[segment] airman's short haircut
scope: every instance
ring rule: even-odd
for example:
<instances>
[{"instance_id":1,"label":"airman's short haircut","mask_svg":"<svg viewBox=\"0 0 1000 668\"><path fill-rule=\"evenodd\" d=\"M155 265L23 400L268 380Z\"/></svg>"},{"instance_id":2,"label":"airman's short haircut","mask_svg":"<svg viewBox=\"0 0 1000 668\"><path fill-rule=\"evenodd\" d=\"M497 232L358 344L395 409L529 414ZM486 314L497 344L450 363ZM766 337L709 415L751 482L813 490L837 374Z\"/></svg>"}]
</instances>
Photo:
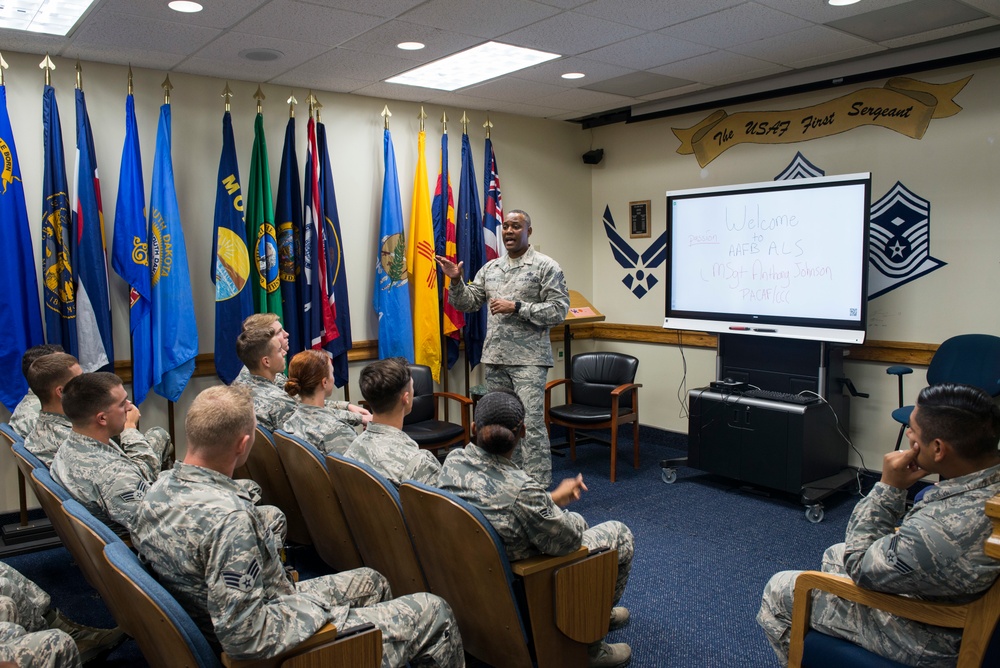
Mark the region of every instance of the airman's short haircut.
<instances>
[{"instance_id":1,"label":"airman's short haircut","mask_svg":"<svg viewBox=\"0 0 1000 668\"><path fill-rule=\"evenodd\" d=\"M1000 438L1000 409L991 397L981 389L966 385L944 383L926 387L920 392L916 404L919 408L916 421L921 430L921 437L928 442L938 439L948 442L961 458L973 461L996 452Z\"/></svg>"},{"instance_id":2,"label":"airman's short haircut","mask_svg":"<svg viewBox=\"0 0 1000 668\"><path fill-rule=\"evenodd\" d=\"M279 345L275 338L275 334L269 329L246 329L239 336L236 343L237 356L246 366L249 370L254 371L260 368L263 357L271 354L274 348Z\"/></svg>"},{"instance_id":3,"label":"airman's short haircut","mask_svg":"<svg viewBox=\"0 0 1000 668\"><path fill-rule=\"evenodd\" d=\"M359 380L360 389L364 398L370 405L373 413L384 413L391 412L399 402L402 393L408 386L411 376L407 360L401 356L375 361L367 365L361 372Z\"/></svg>"},{"instance_id":4,"label":"airman's short haircut","mask_svg":"<svg viewBox=\"0 0 1000 668\"><path fill-rule=\"evenodd\" d=\"M27 379L28 371L33 362L41 357L55 353L61 353L65 352L63 347L58 344L41 344L27 349L22 357L22 373Z\"/></svg>"},{"instance_id":5,"label":"airman's short haircut","mask_svg":"<svg viewBox=\"0 0 1000 668\"><path fill-rule=\"evenodd\" d=\"M270 329L275 322L279 320L276 313L256 313L249 316L243 321L242 327L242 331L246 331L252 329Z\"/></svg>"},{"instance_id":6,"label":"airman's short haircut","mask_svg":"<svg viewBox=\"0 0 1000 668\"><path fill-rule=\"evenodd\" d=\"M93 372L82 374L68 381L63 389L62 405L64 413L75 426L79 424L88 424L98 413L109 410L113 401L111 394L116 387L122 386L122 380L114 374L109 372Z\"/></svg>"},{"instance_id":7,"label":"airman's short haircut","mask_svg":"<svg viewBox=\"0 0 1000 668\"><path fill-rule=\"evenodd\" d=\"M39 357L28 369L27 378L28 384L32 391L40 400L44 404L52 400L55 389L60 386L64 386L75 375L71 371L73 367L79 365L78 360L73 356L66 353L58 352Z\"/></svg>"},{"instance_id":8,"label":"airman's short haircut","mask_svg":"<svg viewBox=\"0 0 1000 668\"><path fill-rule=\"evenodd\" d=\"M230 386L221 385L208 388L197 395L188 410L185 422L185 428L189 451L205 450L212 451L231 446L244 436L254 434L256 422L252 393L247 387L236 385Z\"/></svg>"}]
</instances>

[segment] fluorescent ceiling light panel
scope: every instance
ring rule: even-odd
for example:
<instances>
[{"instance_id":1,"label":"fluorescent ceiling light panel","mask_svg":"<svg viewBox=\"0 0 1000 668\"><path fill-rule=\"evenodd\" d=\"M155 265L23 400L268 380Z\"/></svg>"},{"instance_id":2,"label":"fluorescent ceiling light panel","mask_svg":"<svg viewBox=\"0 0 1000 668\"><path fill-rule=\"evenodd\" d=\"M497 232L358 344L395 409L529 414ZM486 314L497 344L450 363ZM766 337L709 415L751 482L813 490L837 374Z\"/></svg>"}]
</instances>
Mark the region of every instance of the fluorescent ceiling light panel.
<instances>
[{"instance_id":1,"label":"fluorescent ceiling light panel","mask_svg":"<svg viewBox=\"0 0 1000 668\"><path fill-rule=\"evenodd\" d=\"M489 42L415 68L385 81L393 83L452 91L561 57L561 55L494 42Z\"/></svg>"},{"instance_id":2,"label":"fluorescent ceiling light panel","mask_svg":"<svg viewBox=\"0 0 1000 668\"><path fill-rule=\"evenodd\" d=\"M0 28L4 28L64 36L74 27L81 17L93 4L95 0L4 0L0 6Z\"/></svg>"}]
</instances>

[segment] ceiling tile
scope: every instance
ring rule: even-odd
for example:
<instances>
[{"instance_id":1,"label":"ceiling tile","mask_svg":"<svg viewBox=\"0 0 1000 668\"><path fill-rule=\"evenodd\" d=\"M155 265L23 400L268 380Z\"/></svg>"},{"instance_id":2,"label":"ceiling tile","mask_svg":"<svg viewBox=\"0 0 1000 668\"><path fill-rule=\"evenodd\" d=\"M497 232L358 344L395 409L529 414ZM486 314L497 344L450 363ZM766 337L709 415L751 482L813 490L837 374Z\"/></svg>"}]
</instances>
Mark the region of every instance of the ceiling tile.
<instances>
[{"instance_id":1,"label":"ceiling tile","mask_svg":"<svg viewBox=\"0 0 1000 668\"><path fill-rule=\"evenodd\" d=\"M238 32L229 32L219 37L182 64L178 69L192 73L202 73L212 76L226 77L226 72L238 71L240 80L257 81L266 81L291 69L327 51L325 47L312 43L243 34ZM246 59L238 54L247 49L271 49L283 53L282 57L272 61L257 61Z\"/></svg>"},{"instance_id":2,"label":"ceiling tile","mask_svg":"<svg viewBox=\"0 0 1000 668\"><path fill-rule=\"evenodd\" d=\"M71 40L67 37L48 35L37 33L29 33L22 31L0 28L0 45L4 45L0 51L7 52L15 51L25 53L43 54L47 52L54 56L62 52L63 48L71 45Z\"/></svg>"},{"instance_id":3,"label":"ceiling tile","mask_svg":"<svg viewBox=\"0 0 1000 668\"><path fill-rule=\"evenodd\" d=\"M115 50L129 49L157 51L169 54L186 55L195 52L221 33L218 29L151 18L106 10L102 10L89 16L84 24L72 37L73 45L82 48L95 48Z\"/></svg>"},{"instance_id":4,"label":"ceiling tile","mask_svg":"<svg viewBox=\"0 0 1000 668\"><path fill-rule=\"evenodd\" d=\"M344 48L366 52L381 53L424 63L450 55L481 43L481 39L476 37L400 20L393 20L382 24L340 45ZM399 49L396 45L404 41L414 41L424 43L426 48L416 51L407 51Z\"/></svg>"},{"instance_id":5,"label":"ceiling tile","mask_svg":"<svg viewBox=\"0 0 1000 668\"><path fill-rule=\"evenodd\" d=\"M597 91L632 97L639 97L652 93L690 84L689 80L647 72L636 72L615 78L594 83L584 87L589 90Z\"/></svg>"},{"instance_id":6,"label":"ceiling tile","mask_svg":"<svg viewBox=\"0 0 1000 668\"><path fill-rule=\"evenodd\" d=\"M602 108L606 109L630 106L634 101L632 97L582 89L567 89L551 95L539 97L531 101L539 105L570 110L584 108Z\"/></svg>"},{"instance_id":7,"label":"ceiling tile","mask_svg":"<svg viewBox=\"0 0 1000 668\"><path fill-rule=\"evenodd\" d=\"M550 6L526 0L504 0L500 2L493 0L430 0L399 17L406 21L436 27L447 26L452 31L489 39L531 24L556 14L559 10Z\"/></svg>"},{"instance_id":8,"label":"ceiling tile","mask_svg":"<svg viewBox=\"0 0 1000 668\"><path fill-rule=\"evenodd\" d=\"M888 48L899 48L960 35L976 30L994 28L1000 24L1000 20L989 17L978 20L937 29L884 41L879 44ZM998 42L1000 45L1000 36L997 36Z\"/></svg>"},{"instance_id":9,"label":"ceiling tile","mask_svg":"<svg viewBox=\"0 0 1000 668\"><path fill-rule=\"evenodd\" d=\"M641 30L628 26L570 12L565 12L518 30L502 35L499 41L561 54L568 56L575 55L642 34Z\"/></svg>"},{"instance_id":10,"label":"ceiling tile","mask_svg":"<svg viewBox=\"0 0 1000 668\"><path fill-rule=\"evenodd\" d=\"M62 52L64 57L75 60L117 64L166 71L173 71L175 66L182 62L186 58L182 55L166 53L149 49L142 49L132 48L121 50L111 49L98 46L89 46L79 47L71 45Z\"/></svg>"},{"instance_id":11,"label":"ceiling tile","mask_svg":"<svg viewBox=\"0 0 1000 668\"><path fill-rule=\"evenodd\" d=\"M756 3L750 2L712 14L666 28L660 31L664 35L699 43L724 48L781 34L806 27L811 24L803 20Z\"/></svg>"},{"instance_id":12,"label":"ceiling tile","mask_svg":"<svg viewBox=\"0 0 1000 668\"><path fill-rule=\"evenodd\" d=\"M276 77L268 82L275 85L341 93L349 93L373 84L370 80L353 79L332 71L310 74L303 74L296 69Z\"/></svg>"},{"instance_id":13,"label":"ceiling tile","mask_svg":"<svg viewBox=\"0 0 1000 668\"><path fill-rule=\"evenodd\" d=\"M595 0L576 9L576 12L648 30L656 30L741 4L745 0L671 0L667 3L663 0Z\"/></svg>"},{"instance_id":14,"label":"ceiling tile","mask_svg":"<svg viewBox=\"0 0 1000 668\"><path fill-rule=\"evenodd\" d=\"M394 18L425 1L423 0L365 0L363 4L355 0L300 0L304 3L369 14L385 18Z\"/></svg>"},{"instance_id":15,"label":"ceiling tile","mask_svg":"<svg viewBox=\"0 0 1000 668\"><path fill-rule=\"evenodd\" d=\"M112 11L185 24L225 29L235 24L270 0L213 0L209 2L202 2L203 10L195 13L185 13L174 11L168 7L168 0L105 0L101 7L102 11Z\"/></svg>"},{"instance_id":16,"label":"ceiling tile","mask_svg":"<svg viewBox=\"0 0 1000 668\"><path fill-rule=\"evenodd\" d=\"M741 79L752 79L771 74L787 71L789 68L731 52L721 50L654 69L655 73L696 81L700 83L718 85Z\"/></svg>"},{"instance_id":17,"label":"ceiling tile","mask_svg":"<svg viewBox=\"0 0 1000 668\"><path fill-rule=\"evenodd\" d=\"M904 5L898 5L829 22L830 27L873 41L878 42L964 23L985 17L982 11L953 0L914 0Z\"/></svg>"},{"instance_id":18,"label":"ceiling tile","mask_svg":"<svg viewBox=\"0 0 1000 668\"><path fill-rule=\"evenodd\" d=\"M791 67L804 67L803 61L810 60L814 62L830 62L872 53L883 50L880 46L869 41L823 26L816 25L782 35L780 40L766 39L735 46L729 50L740 54Z\"/></svg>"},{"instance_id":19,"label":"ceiling tile","mask_svg":"<svg viewBox=\"0 0 1000 668\"><path fill-rule=\"evenodd\" d=\"M489 99L504 100L509 100L517 102L526 102L532 99L553 94L566 89L565 87L532 81L520 80L504 77L461 89L462 94Z\"/></svg>"},{"instance_id":20,"label":"ceiling tile","mask_svg":"<svg viewBox=\"0 0 1000 668\"><path fill-rule=\"evenodd\" d=\"M696 92L708 89L712 87L711 85L702 83L694 83L689 85L642 96L642 100L647 101L652 101L669 98Z\"/></svg>"},{"instance_id":21,"label":"ceiling tile","mask_svg":"<svg viewBox=\"0 0 1000 668\"><path fill-rule=\"evenodd\" d=\"M292 0L272 0L268 4L233 27L238 32L267 36L282 39L292 39L324 45L328 48L338 45L379 25L384 19L354 12L306 4Z\"/></svg>"},{"instance_id":22,"label":"ceiling tile","mask_svg":"<svg viewBox=\"0 0 1000 668\"><path fill-rule=\"evenodd\" d=\"M569 87L583 87L589 84L617 77L634 72L634 70L627 68L578 57L571 57L555 60L513 73L511 78L525 79ZM585 74L585 78L577 79L562 79L562 73L579 72Z\"/></svg>"},{"instance_id":23,"label":"ceiling tile","mask_svg":"<svg viewBox=\"0 0 1000 668\"><path fill-rule=\"evenodd\" d=\"M992 15L995 17L1000 18L1000 0L963 0L963 3L974 7Z\"/></svg>"},{"instance_id":24,"label":"ceiling tile","mask_svg":"<svg viewBox=\"0 0 1000 668\"><path fill-rule=\"evenodd\" d=\"M398 84L394 84L383 82L377 82L358 89L354 93L375 98L391 100L401 100L415 102L422 102L426 100L433 94L439 92L434 89Z\"/></svg>"},{"instance_id":25,"label":"ceiling tile","mask_svg":"<svg viewBox=\"0 0 1000 668\"><path fill-rule=\"evenodd\" d=\"M656 33L648 33L587 52L582 55L588 59L641 69L652 69L659 66L700 55L712 51L711 47Z\"/></svg>"},{"instance_id":26,"label":"ceiling tile","mask_svg":"<svg viewBox=\"0 0 1000 668\"><path fill-rule=\"evenodd\" d=\"M806 2L802 0L754 0L758 3L794 16L818 23L826 23L843 18L909 2L911 0L867 0L852 5L840 6L829 5L825 0Z\"/></svg>"},{"instance_id":27,"label":"ceiling tile","mask_svg":"<svg viewBox=\"0 0 1000 668\"><path fill-rule=\"evenodd\" d=\"M384 80L412 67L414 62L397 57L336 48L286 73L306 77L312 76L325 77L335 74L337 76L365 82L369 84Z\"/></svg>"}]
</instances>

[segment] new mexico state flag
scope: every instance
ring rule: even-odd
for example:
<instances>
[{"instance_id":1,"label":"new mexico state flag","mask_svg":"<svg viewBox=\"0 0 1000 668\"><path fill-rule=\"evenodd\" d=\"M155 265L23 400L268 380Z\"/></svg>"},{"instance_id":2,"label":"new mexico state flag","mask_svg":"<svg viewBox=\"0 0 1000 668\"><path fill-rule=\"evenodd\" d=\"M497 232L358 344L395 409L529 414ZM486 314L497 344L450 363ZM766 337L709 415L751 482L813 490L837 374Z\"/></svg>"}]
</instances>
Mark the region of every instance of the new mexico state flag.
<instances>
[{"instance_id":1,"label":"new mexico state flag","mask_svg":"<svg viewBox=\"0 0 1000 668\"><path fill-rule=\"evenodd\" d=\"M415 178L407 250L407 261L412 309L415 363L430 366L435 382L440 382L441 352L440 329L440 311L438 293L438 273L435 258L434 233L425 156L425 134L422 130L418 136L418 155Z\"/></svg>"}]
</instances>

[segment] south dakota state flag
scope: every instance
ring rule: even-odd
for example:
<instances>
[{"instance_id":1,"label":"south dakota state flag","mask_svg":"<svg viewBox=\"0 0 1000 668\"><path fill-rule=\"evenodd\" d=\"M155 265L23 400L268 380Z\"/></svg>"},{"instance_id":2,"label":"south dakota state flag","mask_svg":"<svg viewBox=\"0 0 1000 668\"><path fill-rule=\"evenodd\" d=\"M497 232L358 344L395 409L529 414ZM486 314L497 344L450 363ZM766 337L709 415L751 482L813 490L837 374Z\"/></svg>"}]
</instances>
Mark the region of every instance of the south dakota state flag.
<instances>
[{"instance_id":1,"label":"south dakota state flag","mask_svg":"<svg viewBox=\"0 0 1000 668\"><path fill-rule=\"evenodd\" d=\"M219 165L215 206L215 230L211 260L211 278L215 286L215 341L214 356L217 375L228 385L238 376L243 364L236 355L235 344L242 329L242 321L253 313L253 298L247 286L250 273L250 263L245 234L244 203L240 183L238 163L230 112L225 112L223 117L222 148Z\"/></svg>"},{"instance_id":2,"label":"south dakota state flag","mask_svg":"<svg viewBox=\"0 0 1000 668\"><path fill-rule=\"evenodd\" d=\"M7 107L5 86L0 85L0 254L0 282L4 289L0 290L0 313L5 314L5 322L0 334L0 401L12 412L28 389L21 371L21 358L27 348L44 343L31 238L21 175Z\"/></svg>"},{"instance_id":3,"label":"south dakota state flag","mask_svg":"<svg viewBox=\"0 0 1000 668\"><path fill-rule=\"evenodd\" d=\"M302 223L302 196L295 147L295 118L289 117L286 127L279 177L276 207L274 217L277 237L283 325L289 336L289 359L297 353L303 350L300 293L297 283L300 278L302 263L302 253L300 238Z\"/></svg>"},{"instance_id":4,"label":"south dakota state flag","mask_svg":"<svg viewBox=\"0 0 1000 668\"><path fill-rule=\"evenodd\" d=\"M171 154L171 106L164 103L160 109L153 174L149 219L150 260L152 316L152 362L154 391L171 401L177 401L193 373L198 349L198 339L184 236L181 224L175 188Z\"/></svg>"},{"instance_id":5,"label":"south dakota state flag","mask_svg":"<svg viewBox=\"0 0 1000 668\"><path fill-rule=\"evenodd\" d=\"M341 387L349 381L348 370L348 352L352 347L351 325L346 268L341 231L325 125L317 121L317 138L320 154L320 176L319 180L321 207L323 214L323 241L326 275L325 288L335 321L335 327L324 335L324 347L332 356L336 386Z\"/></svg>"},{"instance_id":6,"label":"south dakota state flag","mask_svg":"<svg viewBox=\"0 0 1000 668\"><path fill-rule=\"evenodd\" d=\"M93 137L83 90L76 88L76 137L75 206L71 257L76 266L77 289L76 294L77 308L78 358L84 373L110 368L114 361L104 225L100 186Z\"/></svg>"},{"instance_id":7,"label":"south dakota state flag","mask_svg":"<svg viewBox=\"0 0 1000 668\"><path fill-rule=\"evenodd\" d=\"M414 359L413 336L406 268L406 243L403 225L396 161L390 131L384 129L384 179L376 264L376 273L373 297L373 307L378 317L378 342L380 359L399 356L404 357L412 363Z\"/></svg>"},{"instance_id":8,"label":"south dakota state flag","mask_svg":"<svg viewBox=\"0 0 1000 668\"><path fill-rule=\"evenodd\" d=\"M126 99L126 126L119 180L119 186L115 212L115 224L112 255L112 268L129 284L129 305L130 331L132 340L133 402L137 405L143 402L153 384L152 376L151 288L143 174L133 96L129 94Z\"/></svg>"}]
</instances>

